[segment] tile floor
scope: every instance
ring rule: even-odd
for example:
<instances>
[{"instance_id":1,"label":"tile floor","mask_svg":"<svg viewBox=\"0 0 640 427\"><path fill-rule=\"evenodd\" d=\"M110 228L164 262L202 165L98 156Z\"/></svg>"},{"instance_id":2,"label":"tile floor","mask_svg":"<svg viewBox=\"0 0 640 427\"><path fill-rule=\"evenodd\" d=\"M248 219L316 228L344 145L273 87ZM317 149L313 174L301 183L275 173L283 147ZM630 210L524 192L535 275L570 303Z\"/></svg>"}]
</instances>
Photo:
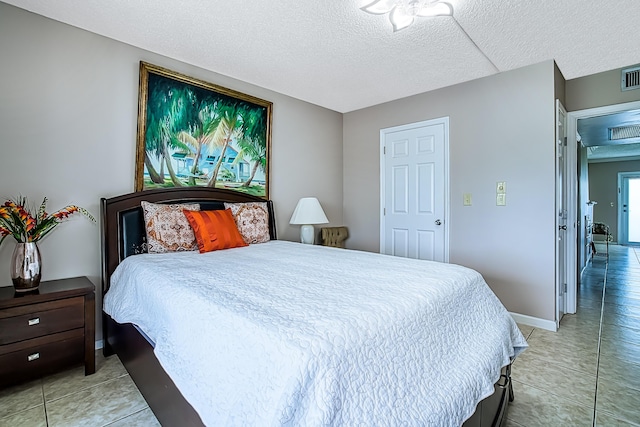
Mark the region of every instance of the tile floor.
<instances>
[{"instance_id":1,"label":"tile floor","mask_svg":"<svg viewBox=\"0 0 640 427\"><path fill-rule=\"evenodd\" d=\"M640 426L640 249L610 246L610 257L597 256L586 270L579 291L578 314L564 316L559 331L555 333L520 325L531 346L513 365L515 400L510 407L507 427L567 426ZM0 426L40 427L107 426L111 427L160 426L117 357L105 358L97 351L97 373L85 378L82 366L26 384L0 391Z\"/></svg>"},{"instance_id":2,"label":"tile floor","mask_svg":"<svg viewBox=\"0 0 640 427\"><path fill-rule=\"evenodd\" d=\"M520 325L531 347L513 364L513 378L515 400L509 409L507 427L568 426L640 426L640 249L613 245L609 246L609 258L604 257L604 246L598 245L598 254L586 269L579 287L577 315L564 315L559 331L555 333Z\"/></svg>"},{"instance_id":3,"label":"tile floor","mask_svg":"<svg viewBox=\"0 0 640 427\"><path fill-rule=\"evenodd\" d=\"M0 427L98 427L102 426L117 427L151 427L160 425L119 360L115 355L105 359L102 355L102 351L96 351L96 373L86 377L82 366L28 383L0 391Z\"/></svg>"}]
</instances>

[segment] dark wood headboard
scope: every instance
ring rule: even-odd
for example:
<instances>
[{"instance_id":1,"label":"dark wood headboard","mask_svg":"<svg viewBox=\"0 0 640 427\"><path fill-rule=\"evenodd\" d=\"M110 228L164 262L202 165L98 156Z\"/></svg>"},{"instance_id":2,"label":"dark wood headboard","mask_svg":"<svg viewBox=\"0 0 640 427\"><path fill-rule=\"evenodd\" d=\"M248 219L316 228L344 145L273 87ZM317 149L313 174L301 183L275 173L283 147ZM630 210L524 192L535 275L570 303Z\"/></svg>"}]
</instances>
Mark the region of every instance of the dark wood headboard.
<instances>
[{"instance_id":1,"label":"dark wood headboard","mask_svg":"<svg viewBox=\"0 0 640 427\"><path fill-rule=\"evenodd\" d=\"M108 291L110 284L110 278L115 269L122 260L128 256L142 252L146 238L141 201L146 201L156 203L199 203L202 210L209 210L224 209L224 202L266 202L262 198L230 190L204 187L184 187L178 188L157 189L131 193L111 198L101 198L101 235L102 257L102 291L103 295ZM269 213L269 226L271 239L277 239L272 201L266 201Z\"/></svg>"}]
</instances>

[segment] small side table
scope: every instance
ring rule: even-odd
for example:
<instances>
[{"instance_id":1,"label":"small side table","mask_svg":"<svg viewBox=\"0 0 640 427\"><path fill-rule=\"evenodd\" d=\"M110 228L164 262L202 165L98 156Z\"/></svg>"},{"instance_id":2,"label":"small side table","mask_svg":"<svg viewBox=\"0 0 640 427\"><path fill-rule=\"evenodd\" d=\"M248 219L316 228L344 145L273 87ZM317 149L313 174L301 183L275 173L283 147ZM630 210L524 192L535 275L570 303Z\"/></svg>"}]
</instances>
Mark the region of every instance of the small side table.
<instances>
[{"instance_id":1,"label":"small side table","mask_svg":"<svg viewBox=\"0 0 640 427\"><path fill-rule=\"evenodd\" d=\"M13 287L0 287L0 387L29 380L58 371L84 361L86 376L95 373L95 294L94 285L85 276L65 279L41 282L38 290L31 293L19 294L15 292Z\"/></svg>"}]
</instances>

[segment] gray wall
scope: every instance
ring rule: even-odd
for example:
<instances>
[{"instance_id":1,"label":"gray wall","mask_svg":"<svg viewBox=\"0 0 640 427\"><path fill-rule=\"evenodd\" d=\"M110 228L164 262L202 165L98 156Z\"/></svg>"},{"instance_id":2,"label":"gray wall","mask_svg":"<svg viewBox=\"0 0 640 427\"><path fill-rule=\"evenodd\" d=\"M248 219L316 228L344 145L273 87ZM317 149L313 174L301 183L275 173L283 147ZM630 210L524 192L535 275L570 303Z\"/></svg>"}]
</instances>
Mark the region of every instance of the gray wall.
<instances>
[{"instance_id":1,"label":"gray wall","mask_svg":"<svg viewBox=\"0 0 640 427\"><path fill-rule=\"evenodd\" d=\"M280 238L297 241L300 228L287 224L299 197L317 196L332 224L342 225L342 115L277 93L217 74L32 14L0 2L0 94L0 197L27 196L37 205L47 195L50 209L57 209L71 203L85 207L97 217L99 213L99 199L133 191L137 113L138 67L141 60L274 102L271 163L271 197L275 202L277 225ZM79 216L62 225L40 243L44 266L43 280L86 274L97 287L100 283L100 258L99 227ZM0 248L0 285L10 285L8 265L14 245L8 238Z\"/></svg>"},{"instance_id":2,"label":"gray wall","mask_svg":"<svg viewBox=\"0 0 640 427\"><path fill-rule=\"evenodd\" d=\"M554 92L555 98L560 100L566 110L568 108L566 105L566 81L560 70L554 61Z\"/></svg>"},{"instance_id":3,"label":"gray wall","mask_svg":"<svg viewBox=\"0 0 640 427\"><path fill-rule=\"evenodd\" d=\"M474 268L481 272L493 290L510 311L548 320L555 319L555 190L554 97L556 90L554 62L547 62L344 114L344 221L350 228L349 248L379 252L379 167L379 129L446 116L450 117L450 261ZM507 207L496 207L495 185L497 181L507 181ZM473 193L473 206L463 207L463 193Z\"/></svg>"},{"instance_id":4,"label":"gray wall","mask_svg":"<svg viewBox=\"0 0 640 427\"><path fill-rule=\"evenodd\" d=\"M640 100L640 89L628 91L621 91L621 69L616 69L566 81L566 105L567 111L574 111L617 104L636 101Z\"/></svg>"},{"instance_id":5,"label":"gray wall","mask_svg":"<svg viewBox=\"0 0 640 427\"><path fill-rule=\"evenodd\" d=\"M640 161L636 160L634 161L604 162L590 163L588 167L589 187L589 195L591 200L598 202L594 207L594 222L603 222L609 225L614 241L618 241L618 172L636 172L640 171Z\"/></svg>"}]
</instances>

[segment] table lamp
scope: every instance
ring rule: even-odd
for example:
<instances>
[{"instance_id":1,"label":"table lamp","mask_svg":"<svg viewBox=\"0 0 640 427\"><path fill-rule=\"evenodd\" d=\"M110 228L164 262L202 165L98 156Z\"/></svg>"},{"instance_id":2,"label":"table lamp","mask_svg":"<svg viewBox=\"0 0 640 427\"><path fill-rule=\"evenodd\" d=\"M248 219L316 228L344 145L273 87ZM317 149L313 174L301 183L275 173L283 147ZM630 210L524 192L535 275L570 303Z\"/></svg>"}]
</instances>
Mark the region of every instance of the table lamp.
<instances>
[{"instance_id":1,"label":"table lamp","mask_svg":"<svg viewBox=\"0 0 640 427\"><path fill-rule=\"evenodd\" d=\"M302 243L310 244L314 244L315 236L315 232L313 224L324 224L329 222L317 198L313 197L309 197L300 199L294 211L289 224L302 224L300 234Z\"/></svg>"}]
</instances>

